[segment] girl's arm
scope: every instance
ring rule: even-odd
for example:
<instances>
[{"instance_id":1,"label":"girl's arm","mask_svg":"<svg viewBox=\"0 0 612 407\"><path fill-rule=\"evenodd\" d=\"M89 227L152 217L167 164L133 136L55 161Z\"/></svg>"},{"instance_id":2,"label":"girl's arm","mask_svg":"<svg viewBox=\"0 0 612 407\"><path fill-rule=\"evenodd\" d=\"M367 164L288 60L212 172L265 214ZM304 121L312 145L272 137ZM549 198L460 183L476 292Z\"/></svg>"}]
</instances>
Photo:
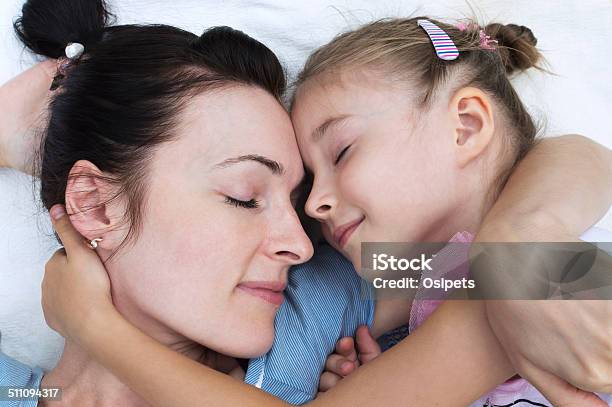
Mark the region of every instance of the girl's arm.
<instances>
[{"instance_id":1,"label":"girl's arm","mask_svg":"<svg viewBox=\"0 0 612 407\"><path fill-rule=\"evenodd\" d=\"M433 405L454 406L466 406L499 383L512 376L513 371L500 346L488 327L482 302L454 301L444 305L415 333L394 348L360 369L333 389L311 402L312 406L357 406L404 405L429 407ZM91 320L82 332L80 344L131 388L155 406L190 407L194 405L211 406L289 406L285 402L252 386L240 382L183 356L158 343L132 326L115 312L103 312Z\"/></svg>"},{"instance_id":2,"label":"girl's arm","mask_svg":"<svg viewBox=\"0 0 612 407\"><path fill-rule=\"evenodd\" d=\"M113 307L110 299L108 278L102 264L94 252L86 248L81 237L65 215L54 221L56 231L65 245L66 253L58 252L47 265L43 287L43 303L46 318L50 325L65 335L73 339L120 379L154 406L190 407L194 405L211 406L289 406L284 401L213 370L163 346L127 322ZM333 390L311 402L313 406L361 406L398 405L424 406L440 405L449 406L465 406L496 385L513 375L513 371L498 342L488 326L482 302L448 301L416 333L392 350L366 366ZM55 319L58 314L62 320Z\"/></svg>"},{"instance_id":3,"label":"girl's arm","mask_svg":"<svg viewBox=\"0 0 612 407\"><path fill-rule=\"evenodd\" d=\"M10 167L26 173L32 173L32 160L38 140L39 129L44 121L50 94L49 88L56 71L56 63L53 59L37 64L14 78L0 87L0 167Z\"/></svg>"},{"instance_id":4,"label":"girl's arm","mask_svg":"<svg viewBox=\"0 0 612 407\"><path fill-rule=\"evenodd\" d=\"M487 215L476 237L477 242L573 242L604 215L612 203L612 151L582 136L569 135L542 140L519 164L496 202ZM555 395L576 387L591 391L612 392L612 322L612 301L491 301L486 305L489 322L519 374L527 379L552 401Z\"/></svg>"},{"instance_id":5,"label":"girl's arm","mask_svg":"<svg viewBox=\"0 0 612 407\"><path fill-rule=\"evenodd\" d=\"M577 135L568 135L541 140L517 166L496 202L487 214L476 237L477 241L529 242L536 241L552 242L556 241L575 240L590 227L603 217L612 204L612 151L601 145L585 137Z\"/></svg>"}]
</instances>

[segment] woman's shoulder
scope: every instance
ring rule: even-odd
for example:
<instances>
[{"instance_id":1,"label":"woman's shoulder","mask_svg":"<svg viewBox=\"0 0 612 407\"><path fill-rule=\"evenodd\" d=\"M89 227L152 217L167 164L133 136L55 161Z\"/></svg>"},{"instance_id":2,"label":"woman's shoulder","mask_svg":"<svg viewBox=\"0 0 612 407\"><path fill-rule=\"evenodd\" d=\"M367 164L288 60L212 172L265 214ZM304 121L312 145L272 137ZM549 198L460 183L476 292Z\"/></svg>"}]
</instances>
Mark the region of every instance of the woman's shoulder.
<instances>
[{"instance_id":1,"label":"woman's shoulder","mask_svg":"<svg viewBox=\"0 0 612 407\"><path fill-rule=\"evenodd\" d=\"M290 272L294 275L307 275L314 274L320 278L328 278L332 276L335 278L341 278L340 276L350 275L352 277L356 276L354 268L351 262L327 243L320 243L315 246L314 256L308 262L298 265L292 267Z\"/></svg>"},{"instance_id":2,"label":"woman's shoulder","mask_svg":"<svg viewBox=\"0 0 612 407\"><path fill-rule=\"evenodd\" d=\"M312 258L306 263L294 266L290 269L288 285L285 295L292 306L304 309L308 308L311 314L317 310L321 312L321 316L329 317L334 308L341 315L345 315L347 309L360 309L364 307L369 308L369 301L372 297L371 285L360 278L350 261L328 244L322 243L315 247L315 252Z\"/></svg>"}]
</instances>

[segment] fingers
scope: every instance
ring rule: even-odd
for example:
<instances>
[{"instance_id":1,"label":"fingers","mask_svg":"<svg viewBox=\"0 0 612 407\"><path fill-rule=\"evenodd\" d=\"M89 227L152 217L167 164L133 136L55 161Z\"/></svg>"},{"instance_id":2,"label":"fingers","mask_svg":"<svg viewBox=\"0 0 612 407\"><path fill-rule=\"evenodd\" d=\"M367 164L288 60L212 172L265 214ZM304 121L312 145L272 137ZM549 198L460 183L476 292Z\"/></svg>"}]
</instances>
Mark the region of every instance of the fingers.
<instances>
[{"instance_id":1,"label":"fingers","mask_svg":"<svg viewBox=\"0 0 612 407\"><path fill-rule=\"evenodd\" d=\"M335 386L343 377L353 372L358 367L357 355L354 344L353 338L349 337L344 337L339 340L336 345L335 353L329 356L326 361L325 367L325 371L321 376L319 384L319 391L324 392Z\"/></svg>"},{"instance_id":2,"label":"fingers","mask_svg":"<svg viewBox=\"0 0 612 407\"><path fill-rule=\"evenodd\" d=\"M61 270L66 267L67 263L67 257L64 249L58 249L53 255L47 262L45 266L45 273L41 285L42 291L41 289L43 308L44 311L44 306L47 299L48 289L55 280L50 277L55 270Z\"/></svg>"},{"instance_id":3,"label":"fingers","mask_svg":"<svg viewBox=\"0 0 612 407\"><path fill-rule=\"evenodd\" d=\"M342 378L342 377L338 375L328 371L325 371L321 376L319 384L319 392L325 392L327 391L336 385Z\"/></svg>"},{"instance_id":4,"label":"fingers","mask_svg":"<svg viewBox=\"0 0 612 407\"><path fill-rule=\"evenodd\" d=\"M367 363L375 358L381 354L381 349L379 345L372 335L368 327L363 325L357 329L356 336L356 340L359 360L361 364Z\"/></svg>"},{"instance_id":5,"label":"fingers","mask_svg":"<svg viewBox=\"0 0 612 407\"><path fill-rule=\"evenodd\" d=\"M344 337L339 340L336 345L336 353L332 355L328 358L329 366L327 370L341 376L345 376L351 373L359 366L357 353L354 340L352 337Z\"/></svg>"},{"instance_id":6,"label":"fingers","mask_svg":"<svg viewBox=\"0 0 612 407\"><path fill-rule=\"evenodd\" d=\"M356 361L352 361L343 356L336 354L331 354L326 361L325 370L336 375L345 376L351 373L356 369L357 365Z\"/></svg>"},{"instance_id":7,"label":"fingers","mask_svg":"<svg viewBox=\"0 0 612 407\"><path fill-rule=\"evenodd\" d=\"M524 371L529 375L524 376L535 387L556 407L608 407L608 404L599 398L596 394L579 389L554 375L538 368L526 361L527 367Z\"/></svg>"},{"instance_id":8,"label":"fingers","mask_svg":"<svg viewBox=\"0 0 612 407\"><path fill-rule=\"evenodd\" d=\"M53 287L53 283L57 284L57 281L50 277L55 270L61 270L67 267L67 257L64 249L58 249L53 255L49 261L45 264L45 273L41 285L41 303L45 320L48 326L62 334L61 330L57 322L52 318L52 314L48 312L50 307L49 305L52 300L49 295L54 292Z\"/></svg>"},{"instance_id":9,"label":"fingers","mask_svg":"<svg viewBox=\"0 0 612 407\"><path fill-rule=\"evenodd\" d=\"M356 337L359 355L355 346L355 341L350 337L341 338L336 345L335 353L329 356L326 362L325 369L326 371L338 376L343 377L351 373L362 363L366 363L378 356L381 352L380 347L371 334L367 326L360 326L357 331Z\"/></svg>"},{"instance_id":10,"label":"fingers","mask_svg":"<svg viewBox=\"0 0 612 407\"><path fill-rule=\"evenodd\" d=\"M357 354L354 341L352 337L343 337L336 343L335 353L346 358L351 361L357 361Z\"/></svg>"},{"instance_id":11,"label":"fingers","mask_svg":"<svg viewBox=\"0 0 612 407\"><path fill-rule=\"evenodd\" d=\"M334 354L330 355L326 361L325 371L321 376L319 384L319 392L325 392L333 387L344 377L350 374L362 363L366 363L378 356L381 352L379 345L372 336L367 326L360 326L357 331L356 336L357 345L359 350L359 356L355 347L355 341L350 337L346 337L342 338L337 342Z\"/></svg>"},{"instance_id":12,"label":"fingers","mask_svg":"<svg viewBox=\"0 0 612 407\"><path fill-rule=\"evenodd\" d=\"M49 210L52 220L53 226L61 241L67 253L72 254L79 251L87 250L83 236L75 229L66 213L64 205L55 205Z\"/></svg>"}]
</instances>

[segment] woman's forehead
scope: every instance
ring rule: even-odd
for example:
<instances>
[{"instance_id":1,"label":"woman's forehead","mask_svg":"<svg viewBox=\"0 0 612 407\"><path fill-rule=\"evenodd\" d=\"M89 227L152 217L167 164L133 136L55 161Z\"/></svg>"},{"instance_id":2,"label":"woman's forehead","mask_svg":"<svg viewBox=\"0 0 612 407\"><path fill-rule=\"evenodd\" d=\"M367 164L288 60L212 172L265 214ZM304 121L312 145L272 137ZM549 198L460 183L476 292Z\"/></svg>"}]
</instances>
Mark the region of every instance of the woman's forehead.
<instances>
[{"instance_id":1,"label":"woman's forehead","mask_svg":"<svg viewBox=\"0 0 612 407\"><path fill-rule=\"evenodd\" d=\"M179 126L178 136L173 148L177 156L190 157L210 164L211 169L216 163L232 158L247 156L261 156L282 164L282 167L293 172L302 166L292 125L288 115L282 106L275 98L259 88L244 86L237 86L200 95L191 100L186 108Z\"/></svg>"}]
</instances>

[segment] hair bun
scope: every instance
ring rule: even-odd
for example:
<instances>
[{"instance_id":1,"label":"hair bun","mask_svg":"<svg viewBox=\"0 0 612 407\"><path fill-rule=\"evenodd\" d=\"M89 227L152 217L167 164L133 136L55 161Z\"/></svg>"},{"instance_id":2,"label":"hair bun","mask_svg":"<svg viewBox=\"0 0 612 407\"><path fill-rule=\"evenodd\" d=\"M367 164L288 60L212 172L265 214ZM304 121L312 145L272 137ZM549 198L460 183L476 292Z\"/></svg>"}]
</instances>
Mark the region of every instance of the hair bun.
<instances>
[{"instance_id":1,"label":"hair bun","mask_svg":"<svg viewBox=\"0 0 612 407\"><path fill-rule=\"evenodd\" d=\"M485 26L485 33L498 41L498 50L502 58L507 74L524 71L533 67L538 67L538 62L541 60L542 56L536 47L537 43L537 39L530 28L522 25L493 23Z\"/></svg>"},{"instance_id":2,"label":"hair bun","mask_svg":"<svg viewBox=\"0 0 612 407\"><path fill-rule=\"evenodd\" d=\"M103 32L112 16L109 12L105 0L28 0L23 4L21 16L14 23L15 32L24 45L37 54L52 58L58 58L64 56L65 47L70 43L79 42L87 48L101 39Z\"/></svg>"}]
</instances>

